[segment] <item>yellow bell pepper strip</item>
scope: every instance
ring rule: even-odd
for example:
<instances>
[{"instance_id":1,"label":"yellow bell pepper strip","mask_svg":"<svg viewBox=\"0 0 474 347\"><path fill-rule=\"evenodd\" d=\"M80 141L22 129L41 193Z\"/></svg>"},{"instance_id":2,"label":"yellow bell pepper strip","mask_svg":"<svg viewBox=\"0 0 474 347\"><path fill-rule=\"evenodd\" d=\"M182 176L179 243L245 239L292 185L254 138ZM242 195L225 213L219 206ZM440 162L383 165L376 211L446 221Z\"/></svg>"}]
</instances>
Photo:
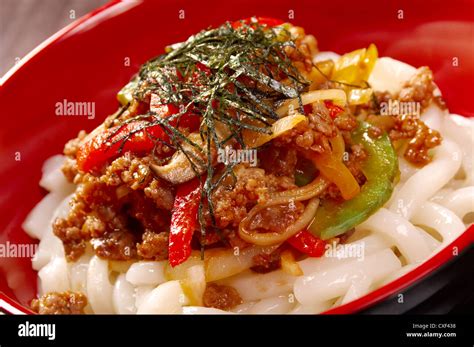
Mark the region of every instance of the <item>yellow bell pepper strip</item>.
<instances>
[{"instance_id":1,"label":"yellow bell pepper strip","mask_svg":"<svg viewBox=\"0 0 474 347\"><path fill-rule=\"evenodd\" d=\"M332 150L321 154L317 154L308 151L304 153L313 161L322 176L323 176L329 181L335 184L339 189L343 198L346 200L350 200L360 193L360 189L359 184L345 164L342 162L345 147L343 137L340 133L335 137L330 140Z\"/></svg>"},{"instance_id":2,"label":"yellow bell pepper strip","mask_svg":"<svg viewBox=\"0 0 474 347\"><path fill-rule=\"evenodd\" d=\"M133 93L138 87L138 80L139 79L135 78L124 86L118 93L117 96L117 100L119 101L122 106L124 106L132 102L133 98Z\"/></svg>"},{"instance_id":3,"label":"yellow bell pepper strip","mask_svg":"<svg viewBox=\"0 0 474 347\"><path fill-rule=\"evenodd\" d=\"M376 47L374 44L370 44L368 48L363 48L344 54L335 62L335 66L332 72L331 78L332 80L348 84L357 85L362 85L362 83L367 81L378 57L378 52Z\"/></svg>"},{"instance_id":4,"label":"yellow bell pepper strip","mask_svg":"<svg viewBox=\"0 0 474 347\"><path fill-rule=\"evenodd\" d=\"M396 153L387 135L385 134L378 138L372 138L369 134L370 125L366 123L361 123L356 131L352 134L353 143L362 144L368 156L362 167L362 171L365 176L367 181L362 187L360 193L353 198L344 202L340 203L330 200L322 202L316 213L315 218L308 228L310 232L324 240L326 240L344 233L364 221L387 202L393 192L394 180L398 174L398 162Z\"/></svg>"}]
</instances>

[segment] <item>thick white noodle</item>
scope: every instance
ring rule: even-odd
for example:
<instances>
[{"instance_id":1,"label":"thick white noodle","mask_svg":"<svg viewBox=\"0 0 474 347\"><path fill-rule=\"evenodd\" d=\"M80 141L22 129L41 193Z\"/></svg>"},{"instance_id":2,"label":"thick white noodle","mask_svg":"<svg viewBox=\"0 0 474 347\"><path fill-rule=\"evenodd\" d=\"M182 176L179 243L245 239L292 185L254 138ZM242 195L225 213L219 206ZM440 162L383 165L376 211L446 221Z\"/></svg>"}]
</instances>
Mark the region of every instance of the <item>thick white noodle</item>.
<instances>
[{"instance_id":1,"label":"thick white noodle","mask_svg":"<svg viewBox=\"0 0 474 347\"><path fill-rule=\"evenodd\" d=\"M135 289L133 285L126 280L125 274L120 274L117 279L114 285L113 292L113 303L115 312L119 314L132 314L136 313L135 300Z\"/></svg>"},{"instance_id":2,"label":"thick white noodle","mask_svg":"<svg viewBox=\"0 0 474 347\"><path fill-rule=\"evenodd\" d=\"M166 282L164 270L165 270L166 262L164 261L159 262L155 261L140 261L131 265L129 269L126 274L126 280L135 286L151 285L156 286L162 283Z\"/></svg>"},{"instance_id":3,"label":"thick white noodle","mask_svg":"<svg viewBox=\"0 0 474 347\"><path fill-rule=\"evenodd\" d=\"M250 308L247 313L252 314L282 314L289 313L295 306L296 300L292 294L291 296L285 295L280 296L272 297L261 300Z\"/></svg>"},{"instance_id":4,"label":"thick white noodle","mask_svg":"<svg viewBox=\"0 0 474 347\"><path fill-rule=\"evenodd\" d=\"M182 313L185 314L199 314L203 315L214 314L232 314L232 312L222 310L214 308L211 308L199 306L186 306L182 308Z\"/></svg>"},{"instance_id":5,"label":"thick white noodle","mask_svg":"<svg viewBox=\"0 0 474 347\"><path fill-rule=\"evenodd\" d=\"M42 172L42 177L39 183L40 186L47 190L51 192L59 192L66 195L71 194L75 190L75 186L67 180L61 170L61 166L64 164L65 156L61 155L54 155L46 160L43 165Z\"/></svg>"},{"instance_id":6,"label":"thick white noodle","mask_svg":"<svg viewBox=\"0 0 474 347\"><path fill-rule=\"evenodd\" d=\"M443 205L452 211L462 220L468 213L474 213L474 186L468 186L470 187L461 188L452 192L445 197Z\"/></svg>"},{"instance_id":7,"label":"thick white noodle","mask_svg":"<svg viewBox=\"0 0 474 347\"><path fill-rule=\"evenodd\" d=\"M179 281L170 281L162 284L152 290L138 308L137 313L140 314L174 314L182 312L182 306L188 305L187 297L185 296Z\"/></svg>"},{"instance_id":8,"label":"thick white noodle","mask_svg":"<svg viewBox=\"0 0 474 347\"><path fill-rule=\"evenodd\" d=\"M221 281L221 283L232 286L237 290L244 301L253 301L281 295L287 295L292 291L294 282L296 277L287 274L281 270L277 270L266 274L259 274L248 271Z\"/></svg>"},{"instance_id":9,"label":"thick white noodle","mask_svg":"<svg viewBox=\"0 0 474 347\"><path fill-rule=\"evenodd\" d=\"M109 277L108 262L96 256L93 256L89 264L87 276L87 297L90 305L94 313L99 314L107 314L114 313L113 298L113 285L110 281Z\"/></svg>"},{"instance_id":10,"label":"thick white noodle","mask_svg":"<svg viewBox=\"0 0 474 347\"><path fill-rule=\"evenodd\" d=\"M68 268L66 260L64 257L53 257L46 266L43 267L38 273L40 281L40 293L45 294L49 292L61 292L66 291L70 289L69 280Z\"/></svg>"},{"instance_id":11,"label":"thick white noodle","mask_svg":"<svg viewBox=\"0 0 474 347\"><path fill-rule=\"evenodd\" d=\"M429 248L426 244L423 237L420 233L408 220L384 208L381 208L373 215L370 218L360 225L360 227L386 236L395 244L401 253L409 263L415 263L420 262L426 258L431 252Z\"/></svg>"},{"instance_id":12,"label":"thick white noodle","mask_svg":"<svg viewBox=\"0 0 474 347\"><path fill-rule=\"evenodd\" d=\"M392 272L397 270L402 267L400 261L390 249L386 249L366 257L364 261L353 260L332 269L326 271L318 272L300 277L295 281L294 288L294 293L298 301L304 305L313 305L319 302L328 300L339 297L345 294L355 279L361 276L361 271L366 276L370 277L374 282L382 279L387 276Z\"/></svg>"},{"instance_id":13,"label":"thick white noodle","mask_svg":"<svg viewBox=\"0 0 474 347\"><path fill-rule=\"evenodd\" d=\"M461 220L453 211L432 202L427 202L422 203L414 214L411 221L415 224L425 226L435 230L441 235L443 240L442 245L444 246L451 242L455 239L465 230L465 226Z\"/></svg>"},{"instance_id":14,"label":"thick white noodle","mask_svg":"<svg viewBox=\"0 0 474 347\"><path fill-rule=\"evenodd\" d=\"M454 177L461 165L462 155L459 146L454 142L448 139L444 139L441 145L436 147L433 161L418 171L411 177L406 182L400 190L396 194L390 207L391 211L395 212L409 220L416 209L422 202L427 200L432 196Z\"/></svg>"}]
</instances>

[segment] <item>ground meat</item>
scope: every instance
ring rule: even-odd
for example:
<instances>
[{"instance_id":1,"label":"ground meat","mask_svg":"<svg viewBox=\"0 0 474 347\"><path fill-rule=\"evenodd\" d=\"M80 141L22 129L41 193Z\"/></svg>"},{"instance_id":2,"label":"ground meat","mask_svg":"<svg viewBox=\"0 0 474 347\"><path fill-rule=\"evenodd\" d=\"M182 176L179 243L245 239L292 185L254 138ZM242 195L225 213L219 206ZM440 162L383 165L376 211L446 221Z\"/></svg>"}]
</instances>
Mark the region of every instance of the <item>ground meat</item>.
<instances>
[{"instance_id":1,"label":"ground meat","mask_svg":"<svg viewBox=\"0 0 474 347\"><path fill-rule=\"evenodd\" d=\"M380 113L379 106L383 103L388 104L390 100L393 102L412 102L420 104L420 113L433 102L437 104L442 110L446 107L441 97L433 95L437 85L434 84L432 72L426 67L419 68L414 76L405 84L397 95L393 95L388 92L376 92L375 95L377 102L368 109L367 121L373 125L371 129L370 135L374 137L380 136L383 130L387 132L392 142L402 140L406 140L404 156L408 161L416 165L425 165L431 161L429 150L441 144L442 138L439 132L428 127L420 118L419 114L375 115Z\"/></svg>"},{"instance_id":2,"label":"ground meat","mask_svg":"<svg viewBox=\"0 0 474 347\"><path fill-rule=\"evenodd\" d=\"M73 158L66 157L65 161L61 169L64 175L68 181L72 183L75 182L76 176L78 175L79 171L78 171L76 159L71 159Z\"/></svg>"},{"instance_id":3,"label":"ground meat","mask_svg":"<svg viewBox=\"0 0 474 347\"><path fill-rule=\"evenodd\" d=\"M116 186L123 183L133 190L143 190L150 182L152 178L152 174L149 165L150 157L145 157L141 158L130 155L130 153L126 153L126 154L116 159L106 168L105 173L100 178L103 183L110 186Z\"/></svg>"},{"instance_id":4,"label":"ground meat","mask_svg":"<svg viewBox=\"0 0 474 347\"><path fill-rule=\"evenodd\" d=\"M69 157L74 159L81 143L84 139L86 136L86 132L82 129L78 134L76 138L69 140L66 144L64 148L64 154Z\"/></svg>"},{"instance_id":5,"label":"ground meat","mask_svg":"<svg viewBox=\"0 0 474 347\"><path fill-rule=\"evenodd\" d=\"M427 108L433 99L433 91L437 88L433 81L433 76L431 70L427 67L422 67L417 70L417 72L403 87L399 93L397 99L402 102L415 102L420 103L422 109Z\"/></svg>"},{"instance_id":6,"label":"ground meat","mask_svg":"<svg viewBox=\"0 0 474 347\"><path fill-rule=\"evenodd\" d=\"M274 232L281 233L291 225L294 224L304 211L304 205L300 202L290 202L285 205L278 205L270 206L257 213L248 225L249 230L261 230L267 232Z\"/></svg>"},{"instance_id":7,"label":"ground meat","mask_svg":"<svg viewBox=\"0 0 474 347\"><path fill-rule=\"evenodd\" d=\"M203 305L206 307L211 307L223 310L228 310L244 302L235 288L228 286L224 285L220 285L211 283L207 285L205 291L203 295Z\"/></svg>"},{"instance_id":8,"label":"ground meat","mask_svg":"<svg viewBox=\"0 0 474 347\"><path fill-rule=\"evenodd\" d=\"M269 193L291 189L296 187L292 178L284 176L278 177L272 174L266 174L264 170L260 168L251 168L241 164L234 169L236 179L235 183L230 175L226 181L219 185L212 195L212 198L216 223L216 227L223 229L229 227L237 227L242 219L246 216L248 211L258 202L264 202L268 197Z\"/></svg>"},{"instance_id":9,"label":"ground meat","mask_svg":"<svg viewBox=\"0 0 474 347\"><path fill-rule=\"evenodd\" d=\"M243 249L249 246L249 244L240 238L237 231L233 229L215 230L206 230L206 234L202 242L203 245L208 246L218 247L220 246L234 248ZM199 241L202 239L199 230L195 234L197 240ZM198 246L202 245L198 241Z\"/></svg>"},{"instance_id":10,"label":"ground meat","mask_svg":"<svg viewBox=\"0 0 474 347\"><path fill-rule=\"evenodd\" d=\"M140 158L127 153L123 156L116 159L98 175L80 173L74 178L78 186L71 203L71 209L66 218L58 218L53 225L53 231L63 242L68 261L76 261L84 252L89 241L97 255L105 259L120 260L140 259L141 255L137 250L137 243L142 242L142 235L146 230L163 231L169 228L170 212L172 205L174 191L169 185L158 179L153 177L148 167L149 157ZM163 258L162 252L155 251L156 255L148 256L152 258ZM143 254L154 253L148 248Z\"/></svg>"},{"instance_id":11,"label":"ground meat","mask_svg":"<svg viewBox=\"0 0 474 347\"><path fill-rule=\"evenodd\" d=\"M156 233L152 231L146 231L142 236L142 242L137 245L138 255L143 259L159 261L164 260L168 258L168 242L169 234L166 232Z\"/></svg>"},{"instance_id":12,"label":"ground meat","mask_svg":"<svg viewBox=\"0 0 474 347\"><path fill-rule=\"evenodd\" d=\"M136 258L137 251L136 250L136 242L137 236L133 233L126 230L121 230L117 231L108 231L103 236L91 239L91 243L96 254L103 259L116 260L128 260Z\"/></svg>"},{"instance_id":13,"label":"ground meat","mask_svg":"<svg viewBox=\"0 0 474 347\"><path fill-rule=\"evenodd\" d=\"M329 111L324 104L317 102L312 105L311 109L307 114L308 120L300 123L294 128L274 140L274 144L285 147L293 147L302 150L309 150L318 153L323 153L331 150L331 146L329 140L337 135L338 130L343 133L348 133L356 128L357 122L354 117L344 112L340 113L335 119L331 118Z\"/></svg>"},{"instance_id":14,"label":"ground meat","mask_svg":"<svg viewBox=\"0 0 474 347\"><path fill-rule=\"evenodd\" d=\"M415 116L402 116L396 118L394 127L390 130L389 135L392 141L395 141L403 139L409 139L408 143L403 156L410 162L416 165L425 165L431 161L431 157L429 154L429 150L439 145L442 140L441 134L437 131L428 127L422 120Z\"/></svg>"},{"instance_id":15,"label":"ground meat","mask_svg":"<svg viewBox=\"0 0 474 347\"><path fill-rule=\"evenodd\" d=\"M348 159L345 164L356 179L360 185L365 184L365 177L362 172L362 166L364 162L367 158L367 154L363 146L359 144L351 145Z\"/></svg>"},{"instance_id":16,"label":"ground meat","mask_svg":"<svg viewBox=\"0 0 474 347\"><path fill-rule=\"evenodd\" d=\"M84 309L87 304L87 299L85 295L81 293L67 291L62 293L54 292L48 293L37 299L32 300L31 305L32 310L40 314L84 314Z\"/></svg>"},{"instance_id":17,"label":"ground meat","mask_svg":"<svg viewBox=\"0 0 474 347\"><path fill-rule=\"evenodd\" d=\"M293 26L289 28L289 32L296 43L293 47L289 45L284 47L285 53L292 61L295 66L304 77L310 72L313 66L312 60L314 55L318 53L317 41L313 35L306 35L304 29L300 27Z\"/></svg>"},{"instance_id":18,"label":"ground meat","mask_svg":"<svg viewBox=\"0 0 474 347\"><path fill-rule=\"evenodd\" d=\"M168 211L172 209L174 201L174 194L173 190L167 182L155 178L154 177L148 185L144 190L145 196L154 201L157 208L160 208Z\"/></svg>"},{"instance_id":19,"label":"ground meat","mask_svg":"<svg viewBox=\"0 0 474 347\"><path fill-rule=\"evenodd\" d=\"M270 173L276 176L281 176L294 177L296 168L297 160L297 152L295 148L284 147L280 146L276 146L271 142L267 147L263 149L258 152L259 162L259 167L263 168L266 173Z\"/></svg>"},{"instance_id":20,"label":"ground meat","mask_svg":"<svg viewBox=\"0 0 474 347\"><path fill-rule=\"evenodd\" d=\"M251 268L252 271L259 273L267 273L279 269L281 266L281 252L278 248L277 250L269 254L262 253L257 255L253 257L253 264L254 264Z\"/></svg>"},{"instance_id":21,"label":"ground meat","mask_svg":"<svg viewBox=\"0 0 474 347\"><path fill-rule=\"evenodd\" d=\"M84 253L90 236L87 231L83 232L82 227L84 223L86 215L84 210L86 207L84 203L73 198L71 210L66 218L57 218L53 223L53 233L63 242L66 258L70 261L75 261Z\"/></svg>"}]
</instances>

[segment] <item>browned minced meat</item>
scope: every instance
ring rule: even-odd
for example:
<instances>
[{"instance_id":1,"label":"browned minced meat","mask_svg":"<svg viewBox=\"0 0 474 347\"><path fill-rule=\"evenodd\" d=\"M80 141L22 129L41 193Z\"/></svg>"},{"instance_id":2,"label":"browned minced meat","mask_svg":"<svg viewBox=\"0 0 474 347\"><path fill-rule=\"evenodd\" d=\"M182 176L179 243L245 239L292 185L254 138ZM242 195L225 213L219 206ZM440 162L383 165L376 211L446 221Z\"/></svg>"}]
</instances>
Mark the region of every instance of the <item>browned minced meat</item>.
<instances>
[{"instance_id":1,"label":"browned minced meat","mask_svg":"<svg viewBox=\"0 0 474 347\"><path fill-rule=\"evenodd\" d=\"M429 150L441 144L442 138L439 132L428 127L419 117L419 115L406 115L402 114L394 117L391 122L385 122L386 126L384 130L388 131L391 141L408 140L408 142L403 156L410 162L417 165L424 165L431 161ZM442 109L445 105L440 98L434 97L433 93L436 87L433 81L432 71L425 67L418 69L416 74L404 85L399 94L393 97L388 92L377 94L378 102L388 102L390 98L403 102L414 102L419 103L421 110L429 106L432 102L436 102Z\"/></svg>"},{"instance_id":2,"label":"browned minced meat","mask_svg":"<svg viewBox=\"0 0 474 347\"><path fill-rule=\"evenodd\" d=\"M276 176L272 174L266 174L264 169L258 168L252 168L242 164L235 167L236 182L233 182L232 177L229 176L227 180L218 186L212 196L214 208L214 214L217 228L237 227L242 219L245 218L249 210L257 203L266 201L270 193L275 192L288 190L296 187L293 180L289 177L285 176Z\"/></svg>"},{"instance_id":3,"label":"browned minced meat","mask_svg":"<svg viewBox=\"0 0 474 347\"><path fill-rule=\"evenodd\" d=\"M199 240L199 245L210 246L224 246L232 248L244 249L250 245L247 242L240 238L236 229L229 229L217 230L211 229L206 231L204 239L201 238L200 232L196 240Z\"/></svg>"},{"instance_id":4,"label":"browned minced meat","mask_svg":"<svg viewBox=\"0 0 474 347\"><path fill-rule=\"evenodd\" d=\"M252 271L259 273L267 273L279 269L281 266L281 251L278 249L273 252L269 254L263 253L257 255L253 257L253 265L251 268Z\"/></svg>"},{"instance_id":5,"label":"browned minced meat","mask_svg":"<svg viewBox=\"0 0 474 347\"><path fill-rule=\"evenodd\" d=\"M82 141L83 141L86 136L86 132L82 129L78 134L76 138L69 140L66 144L64 148L64 153L66 156L66 160L62 168L62 171L65 176L70 182L74 182L77 174L78 176L78 170L76 161L75 157L78 150Z\"/></svg>"},{"instance_id":6,"label":"browned minced meat","mask_svg":"<svg viewBox=\"0 0 474 347\"><path fill-rule=\"evenodd\" d=\"M355 118L344 111L334 119L331 118L329 111L323 103L316 102L312 105L312 109L307 116L307 120L300 123L294 128L274 140L275 144L282 146L293 146L297 149L313 151L317 153L323 153L331 150L330 139L336 137L338 130L344 133L348 133L356 128L357 122Z\"/></svg>"},{"instance_id":7,"label":"browned minced meat","mask_svg":"<svg viewBox=\"0 0 474 347\"><path fill-rule=\"evenodd\" d=\"M433 75L431 71L428 67L422 67L417 70L415 75L406 83L400 91L398 95L397 99L402 102L415 102L420 103L422 109L424 109L430 105L434 98L433 93L436 88L433 79Z\"/></svg>"},{"instance_id":8,"label":"browned minced meat","mask_svg":"<svg viewBox=\"0 0 474 347\"><path fill-rule=\"evenodd\" d=\"M310 72L313 66L312 60L315 54L318 53L318 50L316 38L312 35L306 35L304 29L300 27L291 27L289 31L291 35L294 39L295 43L294 47L290 46L286 46L284 49L286 54L292 61L302 75L305 76L305 72Z\"/></svg>"},{"instance_id":9,"label":"browned minced meat","mask_svg":"<svg viewBox=\"0 0 474 347\"><path fill-rule=\"evenodd\" d=\"M84 314L84 309L87 304L87 299L85 295L81 293L77 292L51 292L44 295L37 299L32 300L31 305L32 310L40 314Z\"/></svg>"},{"instance_id":10,"label":"browned minced meat","mask_svg":"<svg viewBox=\"0 0 474 347\"><path fill-rule=\"evenodd\" d=\"M139 258L152 259L163 259L165 252L163 248L162 236L156 237L162 232L166 233L169 226L170 211L174 200L174 193L172 188L165 182L153 177L148 166L150 157L137 157L127 153L114 161L98 175L77 173L74 180L78 186L71 202L71 209L67 217L57 219L53 225L53 231L63 242L67 258L71 261L77 260L85 251L87 243L90 241L96 254L105 259L120 260L127 260ZM137 245L140 246L141 252L137 252Z\"/></svg>"},{"instance_id":11,"label":"browned minced meat","mask_svg":"<svg viewBox=\"0 0 474 347\"><path fill-rule=\"evenodd\" d=\"M401 116L396 119L394 128L389 133L391 140L395 141L403 139L409 139L408 143L403 156L410 162L417 165L425 165L431 161L431 157L429 154L429 150L439 145L442 140L441 134L437 131L428 127L422 120L414 116Z\"/></svg>"},{"instance_id":12,"label":"browned minced meat","mask_svg":"<svg viewBox=\"0 0 474 347\"><path fill-rule=\"evenodd\" d=\"M159 261L164 260L168 258L168 242L169 232L155 233L151 231L146 231L142 237L143 241L139 244L137 246L138 255L143 259Z\"/></svg>"},{"instance_id":13,"label":"browned minced meat","mask_svg":"<svg viewBox=\"0 0 474 347\"><path fill-rule=\"evenodd\" d=\"M276 176L285 176L293 178L295 174L297 161L297 152L295 148L290 147L276 146L272 141L269 145L262 149L258 153L259 163L259 167L264 169L266 173L272 174Z\"/></svg>"},{"instance_id":14,"label":"browned minced meat","mask_svg":"<svg viewBox=\"0 0 474 347\"><path fill-rule=\"evenodd\" d=\"M230 286L211 283L207 285L203 295L203 305L206 307L211 307L223 310L228 310L244 302L236 289Z\"/></svg>"},{"instance_id":15,"label":"browned minced meat","mask_svg":"<svg viewBox=\"0 0 474 347\"><path fill-rule=\"evenodd\" d=\"M348 168L354 177L355 177L359 184L363 184L365 181L365 177L362 173L362 165L367 158L367 154L362 144L354 144L350 146L350 150L348 159L345 163Z\"/></svg>"},{"instance_id":16,"label":"browned minced meat","mask_svg":"<svg viewBox=\"0 0 474 347\"><path fill-rule=\"evenodd\" d=\"M304 205L300 202L289 202L288 204L276 205L270 206L255 214L248 226L248 230L261 230L267 232L272 232L281 233L291 225L295 223L304 210Z\"/></svg>"}]
</instances>

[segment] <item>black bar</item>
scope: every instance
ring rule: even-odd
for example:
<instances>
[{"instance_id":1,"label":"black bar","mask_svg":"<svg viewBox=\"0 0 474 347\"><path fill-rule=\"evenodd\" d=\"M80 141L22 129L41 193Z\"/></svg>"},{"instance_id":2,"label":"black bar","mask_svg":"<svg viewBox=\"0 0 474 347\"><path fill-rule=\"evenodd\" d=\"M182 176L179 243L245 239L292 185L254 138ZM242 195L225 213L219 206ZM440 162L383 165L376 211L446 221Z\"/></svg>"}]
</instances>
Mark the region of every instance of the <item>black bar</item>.
<instances>
[{"instance_id":1,"label":"black bar","mask_svg":"<svg viewBox=\"0 0 474 347\"><path fill-rule=\"evenodd\" d=\"M33 345L38 346L64 346L81 344L85 346L142 345L172 345L181 346L186 341L200 345L214 342L223 345L230 343L252 346L261 339L267 345L275 340L281 344L288 340L291 345L296 345L306 340L313 346L350 344L355 345L374 343L378 346L429 345L454 346L473 346L474 341L473 326L473 317L468 315L406 316L371 315L333 316L264 316L260 315L248 316L127 316L95 316L0 316L0 347ZM18 336L20 331L34 332L31 324L54 324L54 340L51 331L43 330L52 340L47 337ZM434 334L445 334L438 337Z\"/></svg>"}]
</instances>

